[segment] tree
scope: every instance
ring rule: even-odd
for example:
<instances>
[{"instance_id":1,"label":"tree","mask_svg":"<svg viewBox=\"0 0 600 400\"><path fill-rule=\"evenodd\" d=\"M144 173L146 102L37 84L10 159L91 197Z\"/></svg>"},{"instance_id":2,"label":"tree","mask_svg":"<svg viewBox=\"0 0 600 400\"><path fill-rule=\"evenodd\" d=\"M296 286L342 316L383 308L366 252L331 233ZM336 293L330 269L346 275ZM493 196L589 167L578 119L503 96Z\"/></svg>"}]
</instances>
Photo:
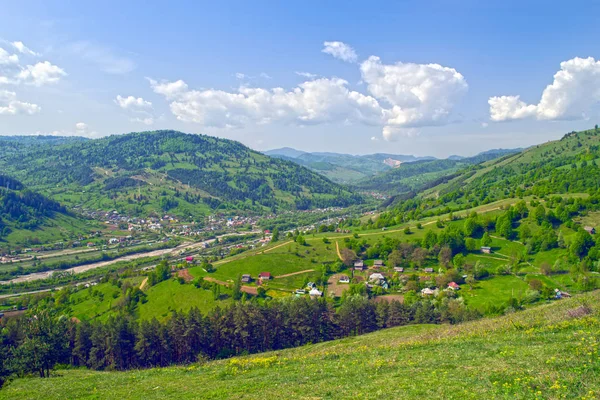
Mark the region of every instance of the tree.
<instances>
[{"instance_id":1,"label":"tree","mask_svg":"<svg viewBox=\"0 0 600 400\"><path fill-rule=\"evenodd\" d=\"M348 267L354 266L353 265L354 261L358 258L355 252L352 250L348 248L342 248L340 251L341 259L342 257L342 262Z\"/></svg>"},{"instance_id":2,"label":"tree","mask_svg":"<svg viewBox=\"0 0 600 400\"><path fill-rule=\"evenodd\" d=\"M551 274L552 272L552 268L550 264L546 262L543 262L540 266L540 272L545 275L547 276Z\"/></svg>"},{"instance_id":3,"label":"tree","mask_svg":"<svg viewBox=\"0 0 600 400\"><path fill-rule=\"evenodd\" d=\"M306 244L305 238L303 236L299 235L296 238L296 243L298 243L298 245L303 246Z\"/></svg>"},{"instance_id":4,"label":"tree","mask_svg":"<svg viewBox=\"0 0 600 400\"><path fill-rule=\"evenodd\" d=\"M279 240L280 234L279 229L276 227L275 227L272 232L271 242L277 242Z\"/></svg>"},{"instance_id":5,"label":"tree","mask_svg":"<svg viewBox=\"0 0 600 400\"><path fill-rule=\"evenodd\" d=\"M425 235L424 239L423 240L423 245L428 249L429 249L433 248L436 244L438 240L436 233L431 230L428 230Z\"/></svg>"},{"instance_id":6,"label":"tree","mask_svg":"<svg viewBox=\"0 0 600 400\"><path fill-rule=\"evenodd\" d=\"M447 246L446 246L442 248L441 249L438 255L438 257L439 261L442 266L447 267L449 266L452 259L452 253L451 249Z\"/></svg>"},{"instance_id":7,"label":"tree","mask_svg":"<svg viewBox=\"0 0 600 400\"><path fill-rule=\"evenodd\" d=\"M474 286L476 282L476 281L473 275L468 275L466 279L466 284L469 286L470 290L473 290Z\"/></svg>"},{"instance_id":8,"label":"tree","mask_svg":"<svg viewBox=\"0 0 600 400\"><path fill-rule=\"evenodd\" d=\"M482 238L481 242L483 247L488 247L492 244L492 240L488 232L485 232Z\"/></svg>"},{"instance_id":9,"label":"tree","mask_svg":"<svg viewBox=\"0 0 600 400\"><path fill-rule=\"evenodd\" d=\"M392 267L397 267L403 264L404 259L402 254L403 253L396 249L389 254L388 259L388 264Z\"/></svg>"},{"instance_id":10,"label":"tree","mask_svg":"<svg viewBox=\"0 0 600 400\"><path fill-rule=\"evenodd\" d=\"M584 230L579 230L572 241L570 246L570 250L571 254L577 257L582 258L586 255L588 251L594 244L593 238L589 233Z\"/></svg>"},{"instance_id":11,"label":"tree","mask_svg":"<svg viewBox=\"0 0 600 400\"><path fill-rule=\"evenodd\" d=\"M232 289L232 296L235 301L240 300L242 296L241 285L241 275L238 275L237 279L234 280L234 283Z\"/></svg>"},{"instance_id":12,"label":"tree","mask_svg":"<svg viewBox=\"0 0 600 400\"><path fill-rule=\"evenodd\" d=\"M465 244L466 250L471 252L479 250L478 249L477 244L475 239L471 238L467 238L466 240L465 238Z\"/></svg>"},{"instance_id":13,"label":"tree","mask_svg":"<svg viewBox=\"0 0 600 400\"><path fill-rule=\"evenodd\" d=\"M411 231L410 226L409 228L408 226L404 228L404 234L411 234Z\"/></svg>"},{"instance_id":14,"label":"tree","mask_svg":"<svg viewBox=\"0 0 600 400\"><path fill-rule=\"evenodd\" d=\"M420 247L416 247L418 248L415 248L412 254L412 260L418 268L422 267L426 260L428 254L427 250L424 249Z\"/></svg>"},{"instance_id":15,"label":"tree","mask_svg":"<svg viewBox=\"0 0 600 400\"><path fill-rule=\"evenodd\" d=\"M536 208L534 212L534 218L536 221L538 225L542 225L542 224L546 219L546 211L543 205L539 204Z\"/></svg>"}]
</instances>

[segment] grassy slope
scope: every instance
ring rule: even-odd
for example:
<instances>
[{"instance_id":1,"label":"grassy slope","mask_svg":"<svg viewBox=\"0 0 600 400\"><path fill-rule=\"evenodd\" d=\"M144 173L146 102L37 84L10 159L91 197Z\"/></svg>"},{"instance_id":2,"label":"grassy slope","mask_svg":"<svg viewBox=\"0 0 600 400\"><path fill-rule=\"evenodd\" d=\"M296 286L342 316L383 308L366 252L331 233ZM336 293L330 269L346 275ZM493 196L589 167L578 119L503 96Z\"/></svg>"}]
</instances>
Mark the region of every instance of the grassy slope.
<instances>
[{"instance_id":1,"label":"grassy slope","mask_svg":"<svg viewBox=\"0 0 600 400\"><path fill-rule=\"evenodd\" d=\"M411 326L389 329L367 335L293 349L190 366L125 372L97 372L82 370L57 371L51 379L28 378L15 380L0 392L0 399L75 398L106 398L155 399L161 398L252 399L308 398L315 399L368 398L409 398L488 399L492 398L543 399L576 398L594 399L600 397L600 358L598 352L600 341L600 292L596 291L575 298L537 307L520 313L453 326ZM573 319L568 313L583 303L591 305L593 314Z\"/></svg>"}]
</instances>

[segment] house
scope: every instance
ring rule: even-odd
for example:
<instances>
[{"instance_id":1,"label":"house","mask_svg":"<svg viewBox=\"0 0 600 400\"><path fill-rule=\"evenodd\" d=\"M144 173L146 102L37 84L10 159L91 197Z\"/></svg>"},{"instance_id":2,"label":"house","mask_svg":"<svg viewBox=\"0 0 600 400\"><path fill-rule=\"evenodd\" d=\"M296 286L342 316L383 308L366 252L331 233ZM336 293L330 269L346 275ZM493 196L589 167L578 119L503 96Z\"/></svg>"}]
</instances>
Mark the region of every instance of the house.
<instances>
[{"instance_id":1,"label":"house","mask_svg":"<svg viewBox=\"0 0 600 400\"><path fill-rule=\"evenodd\" d=\"M115 244L119 243L119 239L117 238L112 238L110 239L109 240L109 244Z\"/></svg>"},{"instance_id":2,"label":"house","mask_svg":"<svg viewBox=\"0 0 600 400\"><path fill-rule=\"evenodd\" d=\"M96 245L92 242L88 242L87 245L88 248L94 247Z\"/></svg>"},{"instance_id":3,"label":"house","mask_svg":"<svg viewBox=\"0 0 600 400\"><path fill-rule=\"evenodd\" d=\"M311 289L316 288L316 284L312 282L310 282L307 284L307 288Z\"/></svg>"},{"instance_id":4,"label":"house","mask_svg":"<svg viewBox=\"0 0 600 400\"><path fill-rule=\"evenodd\" d=\"M361 260L354 262L354 270L362 271L364 268L364 262Z\"/></svg>"},{"instance_id":5,"label":"house","mask_svg":"<svg viewBox=\"0 0 600 400\"><path fill-rule=\"evenodd\" d=\"M249 274L243 274L241 280L242 283L250 283L252 280L251 275Z\"/></svg>"},{"instance_id":6,"label":"house","mask_svg":"<svg viewBox=\"0 0 600 400\"><path fill-rule=\"evenodd\" d=\"M383 267L384 264L382 260L375 260L374 263L373 267L375 268L379 268Z\"/></svg>"},{"instance_id":7,"label":"house","mask_svg":"<svg viewBox=\"0 0 600 400\"><path fill-rule=\"evenodd\" d=\"M594 235L596 232L594 227L586 226L585 225L584 230L587 232L592 235Z\"/></svg>"},{"instance_id":8,"label":"house","mask_svg":"<svg viewBox=\"0 0 600 400\"><path fill-rule=\"evenodd\" d=\"M404 272L404 268L402 267L394 267L394 271L397 272L401 273Z\"/></svg>"},{"instance_id":9,"label":"house","mask_svg":"<svg viewBox=\"0 0 600 400\"><path fill-rule=\"evenodd\" d=\"M322 292L317 289L318 288L314 288L310 290L309 295L312 297L320 297L322 296Z\"/></svg>"},{"instance_id":10,"label":"house","mask_svg":"<svg viewBox=\"0 0 600 400\"><path fill-rule=\"evenodd\" d=\"M369 276L369 281L378 281L385 280L385 276L383 274L379 273L374 273Z\"/></svg>"},{"instance_id":11,"label":"house","mask_svg":"<svg viewBox=\"0 0 600 400\"><path fill-rule=\"evenodd\" d=\"M460 287L457 283L453 282L451 282L448 284L448 288L454 290L459 290L460 288Z\"/></svg>"},{"instance_id":12,"label":"house","mask_svg":"<svg viewBox=\"0 0 600 400\"><path fill-rule=\"evenodd\" d=\"M304 289L297 289L295 292L295 294L299 295L303 295L307 293L306 292Z\"/></svg>"},{"instance_id":13,"label":"house","mask_svg":"<svg viewBox=\"0 0 600 400\"><path fill-rule=\"evenodd\" d=\"M192 256L187 256L185 259L186 262L189 263L193 262L194 261L194 257Z\"/></svg>"},{"instance_id":14,"label":"house","mask_svg":"<svg viewBox=\"0 0 600 400\"><path fill-rule=\"evenodd\" d=\"M430 268L426 268L425 267L424 272L429 273L433 273L434 271L434 269L429 267Z\"/></svg>"},{"instance_id":15,"label":"house","mask_svg":"<svg viewBox=\"0 0 600 400\"><path fill-rule=\"evenodd\" d=\"M483 253L490 254L492 251L491 247L483 246L481 248L481 252Z\"/></svg>"},{"instance_id":16,"label":"house","mask_svg":"<svg viewBox=\"0 0 600 400\"><path fill-rule=\"evenodd\" d=\"M269 272L262 272L257 276L262 280L270 280L271 278L271 273Z\"/></svg>"},{"instance_id":17,"label":"house","mask_svg":"<svg viewBox=\"0 0 600 400\"><path fill-rule=\"evenodd\" d=\"M434 295L436 293L435 290L429 288L425 288L421 290L421 295L424 296Z\"/></svg>"},{"instance_id":18,"label":"house","mask_svg":"<svg viewBox=\"0 0 600 400\"><path fill-rule=\"evenodd\" d=\"M339 283L350 283L350 280L348 276L344 275L342 275L339 280Z\"/></svg>"}]
</instances>

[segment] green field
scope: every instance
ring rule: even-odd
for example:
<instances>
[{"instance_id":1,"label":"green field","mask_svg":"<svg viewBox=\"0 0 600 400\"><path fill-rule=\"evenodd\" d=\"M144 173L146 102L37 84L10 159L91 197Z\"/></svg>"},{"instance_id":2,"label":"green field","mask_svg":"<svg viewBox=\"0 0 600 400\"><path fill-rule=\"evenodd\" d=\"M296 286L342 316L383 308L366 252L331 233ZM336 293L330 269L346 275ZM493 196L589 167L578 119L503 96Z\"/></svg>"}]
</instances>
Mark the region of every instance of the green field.
<instances>
[{"instance_id":1,"label":"green field","mask_svg":"<svg viewBox=\"0 0 600 400\"><path fill-rule=\"evenodd\" d=\"M366 335L292 349L186 366L122 372L99 372L80 369L55 371L50 379L22 378L13 381L0 391L0 399L116 398L139 399L177 398L182 399L358 399L434 398L463 399L560 399L564 398L595 399L600 396L600 358L598 352L600 341L600 292L596 291L510 315L457 325L416 325L389 329Z\"/></svg>"},{"instance_id":2,"label":"green field","mask_svg":"<svg viewBox=\"0 0 600 400\"><path fill-rule=\"evenodd\" d=\"M194 307L205 313L218 306L223 307L231 303L231 297L226 295L229 291L225 288L221 288L222 300L215 301L211 291L197 288L193 285L189 284L181 284L175 280L171 279L160 283L152 287L146 291L148 302L138 305L137 313L140 319L150 319L154 317L160 320L163 320L170 315L172 311L188 311Z\"/></svg>"}]
</instances>

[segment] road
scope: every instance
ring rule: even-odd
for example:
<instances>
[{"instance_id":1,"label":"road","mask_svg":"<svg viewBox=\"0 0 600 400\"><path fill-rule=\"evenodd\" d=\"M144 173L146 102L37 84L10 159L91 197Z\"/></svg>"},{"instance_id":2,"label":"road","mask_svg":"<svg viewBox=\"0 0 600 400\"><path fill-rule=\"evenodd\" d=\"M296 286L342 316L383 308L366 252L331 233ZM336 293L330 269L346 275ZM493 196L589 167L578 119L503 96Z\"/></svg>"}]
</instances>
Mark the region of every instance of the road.
<instances>
[{"instance_id":1,"label":"road","mask_svg":"<svg viewBox=\"0 0 600 400\"><path fill-rule=\"evenodd\" d=\"M17 277L8 281L0 281L0 284L4 285L14 283L28 282L50 278L54 272L63 272L77 274L91 270L111 265L119 262L128 261L132 261L140 258L155 257L166 255L172 256L177 255L180 251L193 250L214 243L216 239L210 239L205 241L193 243L185 243L174 248L156 250L148 252L132 254L111 260L73 267L68 269L48 271L29 274ZM247 233L232 233L218 236L219 239L229 236L239 236L249 234ZM253 231L249 233L259 233L259 231Z\"/></svg>"}]
</instances>

